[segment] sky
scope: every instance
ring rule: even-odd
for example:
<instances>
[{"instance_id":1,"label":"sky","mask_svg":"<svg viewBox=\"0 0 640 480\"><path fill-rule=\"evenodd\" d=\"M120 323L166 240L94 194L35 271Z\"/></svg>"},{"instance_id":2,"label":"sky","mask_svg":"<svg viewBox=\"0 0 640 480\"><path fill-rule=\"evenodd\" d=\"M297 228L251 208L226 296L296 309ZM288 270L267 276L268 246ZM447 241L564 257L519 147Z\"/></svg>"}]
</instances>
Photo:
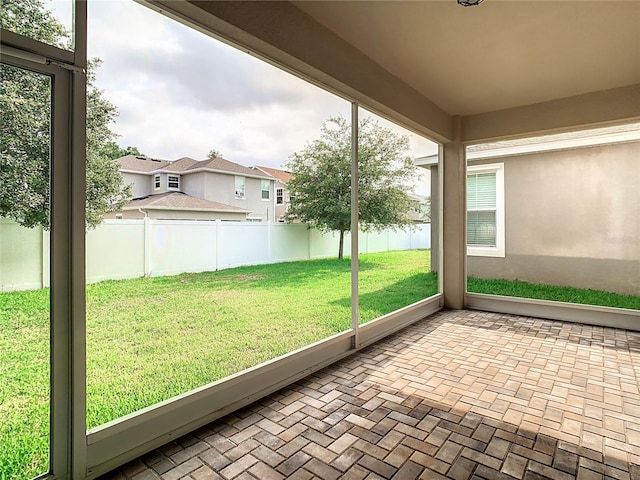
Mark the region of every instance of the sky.
<instances>
[{"instance_id":1,"label":"sky","mask_svg":"<svg viewBox=\"0 0 640 480\"><path fill-rule=\"evenodd\" d=\"M97 72L97 84L106 98L117 106L119 115L112 129L121 136L116 140L122 147L134 146L149 157L172 160L186 156L199 160L206 158L209 151L215 148L226 159L245 165L260 165L281 168L291 155L319 136L322 123L330 117L340 114L350 118L350 103L248 54L180 24L130 0L89 0L88 9L88 57L99 57L103 62ZM436 144L382 119L382 124L402 134L410 134L412 155L420 156L438 153ZM63 21L70 16L69 10L70 0L51 0L49 5Z\"/></svg>"}]
</instances>

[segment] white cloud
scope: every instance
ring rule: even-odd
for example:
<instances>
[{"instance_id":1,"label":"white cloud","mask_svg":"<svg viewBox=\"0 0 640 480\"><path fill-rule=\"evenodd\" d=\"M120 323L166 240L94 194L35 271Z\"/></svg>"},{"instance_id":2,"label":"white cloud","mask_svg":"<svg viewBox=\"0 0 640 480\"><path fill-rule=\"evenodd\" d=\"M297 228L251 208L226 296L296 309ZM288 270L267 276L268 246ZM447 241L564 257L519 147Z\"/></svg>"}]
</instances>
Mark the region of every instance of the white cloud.
<instances>
[{"instance_id":1,"label":"white cloud","mask_svg":"<svg viewBox=\"0 0 640 480\"><path fill-rule=\"evenodd\" d=\"M89 0L89 56L101 57L103 64L97 72L97 82L107 98L117 106L120 114L113 129L120 134L119 143L123 146L136 146L143 152L156 158L175 159L184 156L202 159L214 147L230 160L246 165L259 164L277 167L285 163L290 155L318 136L322 122L330 116L340 114L349 117L350 103L242 52L171 20L143 6L128 0ZM436 152L434 144L413 135L416 156Z\"/></svg>"}]
</instances>

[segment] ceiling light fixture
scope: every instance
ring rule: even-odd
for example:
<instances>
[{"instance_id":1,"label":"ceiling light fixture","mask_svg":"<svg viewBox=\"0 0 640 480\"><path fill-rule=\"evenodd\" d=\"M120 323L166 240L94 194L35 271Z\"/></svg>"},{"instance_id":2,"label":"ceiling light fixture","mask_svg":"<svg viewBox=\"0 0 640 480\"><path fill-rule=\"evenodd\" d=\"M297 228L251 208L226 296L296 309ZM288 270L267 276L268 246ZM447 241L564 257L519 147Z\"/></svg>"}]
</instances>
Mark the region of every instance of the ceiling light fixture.
<instances>
[{"instance_id":1,"label":"ceiling light fixture","mask_svg":"<svg viewBox=\"0 0 640 480\"><path fill-rule=\"evenodd\" d=\"M457 3L465 7L475 6L478 5L484 1L482 0L457 0Z\"/></svg>"}]
</instances>

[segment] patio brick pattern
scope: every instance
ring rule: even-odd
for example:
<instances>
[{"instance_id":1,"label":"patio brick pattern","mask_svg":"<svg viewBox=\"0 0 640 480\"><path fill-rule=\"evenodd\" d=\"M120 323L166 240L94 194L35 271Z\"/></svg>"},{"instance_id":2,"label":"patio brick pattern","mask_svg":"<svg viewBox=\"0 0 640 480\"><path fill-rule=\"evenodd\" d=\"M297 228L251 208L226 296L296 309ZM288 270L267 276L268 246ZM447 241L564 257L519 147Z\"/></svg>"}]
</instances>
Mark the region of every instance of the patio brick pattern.
<instances>
[{"instance_id":1,"label":"patio brick pattern","mask_svg":"<svg viewBox=\"0 0 640 480\"><path fill-rule=\"evenodd\" d=\"M502 314L468 311L443 311L257 402L150 453L103 477L110 480L245 479L275 480L282 479L475 479L640 480L640 332L635 332Z\"/></svg>"}]
</instances>

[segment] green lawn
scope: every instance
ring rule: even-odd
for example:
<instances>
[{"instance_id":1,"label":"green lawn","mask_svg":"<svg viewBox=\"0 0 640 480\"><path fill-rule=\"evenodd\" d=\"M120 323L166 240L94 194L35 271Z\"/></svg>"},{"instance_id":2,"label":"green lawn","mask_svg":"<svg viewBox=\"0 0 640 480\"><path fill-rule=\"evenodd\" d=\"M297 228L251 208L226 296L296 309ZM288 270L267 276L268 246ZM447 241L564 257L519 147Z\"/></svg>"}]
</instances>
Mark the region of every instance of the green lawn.
<instances>
[{"instance_id":1,"label":"green lawn","mask_svg":"<svg viewBox=\"0 0 640 480\"><path fill-rule=\"evenodd\" d=\"M207 273L103 282L87 286L87 421L90 428L265 361L350 328L350 262L328 259L246 267ZM26 478L46 468L48 400L48 290L0 293L0 370L2 381L0 388L0 479ZM429 272L429 250L363 255L360 259L361 322L368 321L436 293L437 276Z\"/></svg>"},{"instance_id":2,"label":"green lawn","mask_svg":"<svg viewBox=\"0 0 640 480\"><path fill-rule=\"evenodd\" d=\"M283 354L350 328L350 262L329 259L246 267L207 273L103 282L87 286L87 421L90 428ZM0 293L0 480L26 479L47 469L49 356L49 291L45 290ZM437 293L437 276L429 271L429 250L363 255L360 259L360 316L363 323ZM469 277L468 290L475 292L640 309L640 298L565 287L553 287L501 280L481 280Z\"/></svg>"},{"instance_id":3,"label":"green lawn","mask_svg":"<svg viewBox=\"0 0 640 480\"><path fill-rule=\"evenodd\" d=\"M470 292L509 296L565 302L589 305L606 306L640 310L640 296L625 295L614 293L588 289L580 289L571 287L535 284L526 282L495 279L482 279L469 277L467 283L467 290Z\"/></svg>"}]
</instances>

